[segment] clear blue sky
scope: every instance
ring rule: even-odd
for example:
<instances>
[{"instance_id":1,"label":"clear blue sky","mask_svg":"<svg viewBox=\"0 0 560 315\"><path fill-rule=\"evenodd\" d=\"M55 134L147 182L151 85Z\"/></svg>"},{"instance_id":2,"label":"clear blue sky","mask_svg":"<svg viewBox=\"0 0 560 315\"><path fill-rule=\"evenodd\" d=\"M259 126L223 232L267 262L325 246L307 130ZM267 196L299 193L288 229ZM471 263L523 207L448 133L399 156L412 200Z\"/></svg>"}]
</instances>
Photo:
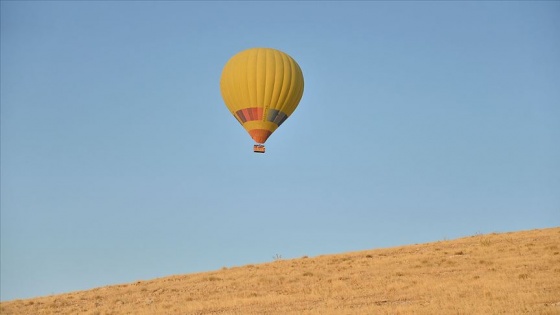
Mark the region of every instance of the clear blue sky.
<instances>
[{"instance_id":1,"label":"clear blue sky","mask_svg":"<svg viewBox=\"0 0 560 315\"><path fill-rule=\"evenodd\" d=\"M513 231L560 226L560 1L533 2L301 2L1 1L1 300L10 300L86 289L101 286L270 261L275 254L293 258L434 241L482 233ZM301 66L305 79L305 91L297 111L269 138L265 155L253 154L251 138L227 110L220 96L219 81L223 66L233 54L251 47L274 47L291 55Z\"/></svg>"}]
</instances>

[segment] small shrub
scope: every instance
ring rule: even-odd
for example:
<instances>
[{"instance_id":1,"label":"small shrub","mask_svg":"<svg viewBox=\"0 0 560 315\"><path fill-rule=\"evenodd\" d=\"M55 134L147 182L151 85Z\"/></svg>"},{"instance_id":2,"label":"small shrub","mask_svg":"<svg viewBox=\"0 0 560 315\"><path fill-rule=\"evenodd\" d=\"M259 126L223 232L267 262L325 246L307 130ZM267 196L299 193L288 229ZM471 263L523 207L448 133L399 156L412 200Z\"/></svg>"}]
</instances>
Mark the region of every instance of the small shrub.
<instances>
[{"instance_id":1,"label":"small shrub","mask_svg":"<svg viewBox=\"0 0 560 315\"><path fill-rule=\"evenodd\" d=\"M215 276L211 276L206 279L209 281L219 281L223 279Z\"/></svg>"}]
</instances>

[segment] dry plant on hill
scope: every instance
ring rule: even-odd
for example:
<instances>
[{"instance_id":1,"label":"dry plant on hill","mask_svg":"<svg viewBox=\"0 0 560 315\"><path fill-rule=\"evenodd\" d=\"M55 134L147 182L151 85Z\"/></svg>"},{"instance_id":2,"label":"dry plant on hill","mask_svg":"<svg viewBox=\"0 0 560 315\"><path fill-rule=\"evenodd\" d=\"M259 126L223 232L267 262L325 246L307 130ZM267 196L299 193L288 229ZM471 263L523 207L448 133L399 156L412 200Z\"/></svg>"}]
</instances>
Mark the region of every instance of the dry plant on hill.
<instances>
[{"instance_id":1,"label":"dry plant on hill","mask_svg":"<svg viewBox=\"0 0 560 315\"><path fill-rule=\"evenodd\" d=\"M271 263L222 269L218 271L169 277L33 299L4 302L0 304L0 314L89 314L93 315L116 314L560 314L560 228L547 229L500 234L480 235L455 240L400 247L286 260L278 259Z\"/></svg>"}]
</instances>

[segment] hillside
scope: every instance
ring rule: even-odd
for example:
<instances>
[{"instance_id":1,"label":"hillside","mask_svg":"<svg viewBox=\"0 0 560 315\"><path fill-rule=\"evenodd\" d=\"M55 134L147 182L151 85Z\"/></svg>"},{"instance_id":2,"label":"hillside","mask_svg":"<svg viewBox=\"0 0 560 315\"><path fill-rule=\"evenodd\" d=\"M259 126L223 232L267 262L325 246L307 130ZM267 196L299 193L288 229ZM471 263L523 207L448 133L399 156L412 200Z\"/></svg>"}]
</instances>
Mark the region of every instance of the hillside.
<instances>
[{"instance_id":1,"label":"hillside","mask_svg":"<svg viewBox=\"0 0 560 315\"><path fill-rule=\"evenodd\" d=\"M217 271L168 277L32 299L9 301L0 304L0 315L21 314L181 314L560 314L560 227L546 229L499 234L479 235L453 240L399 247L276 261L264 264L227 268Z\"/></svg>"}]
</instances>

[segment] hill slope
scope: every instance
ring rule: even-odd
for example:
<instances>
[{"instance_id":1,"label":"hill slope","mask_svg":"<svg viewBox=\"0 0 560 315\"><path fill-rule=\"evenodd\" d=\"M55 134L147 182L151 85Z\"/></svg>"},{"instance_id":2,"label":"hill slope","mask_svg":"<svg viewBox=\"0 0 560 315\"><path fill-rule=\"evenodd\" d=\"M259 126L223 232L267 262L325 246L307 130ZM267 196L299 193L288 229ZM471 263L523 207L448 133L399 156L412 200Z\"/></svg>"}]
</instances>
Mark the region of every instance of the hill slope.
<instances>
[{"instance_id":1,"label":"hill slope","mask_svg":"<svg viewBox=\"0 0 560 315\"><path fill-rule=\"evenodd\" d=\"M168 277L32 299L0 303L0 314L242 314L560 314L560 227L547 229L498 234L480 235L448 241L315 257L275 261L270 263L230 268L217 271Z\"/></svg>"}]
</instances>

